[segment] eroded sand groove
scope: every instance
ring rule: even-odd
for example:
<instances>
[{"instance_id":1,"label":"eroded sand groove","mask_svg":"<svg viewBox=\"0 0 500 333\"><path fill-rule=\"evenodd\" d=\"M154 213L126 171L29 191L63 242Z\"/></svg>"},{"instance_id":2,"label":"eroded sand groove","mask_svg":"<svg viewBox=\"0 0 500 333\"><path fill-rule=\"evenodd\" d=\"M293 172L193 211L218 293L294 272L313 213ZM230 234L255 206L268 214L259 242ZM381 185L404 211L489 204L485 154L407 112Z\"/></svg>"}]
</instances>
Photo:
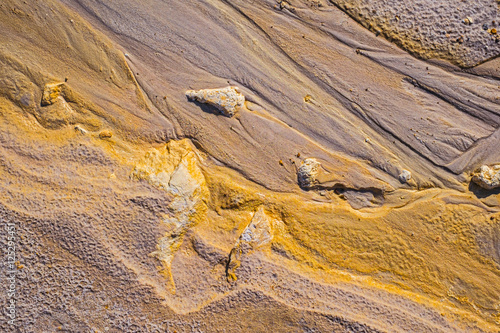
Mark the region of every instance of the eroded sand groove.
<instances>
[{"instance_id":1,"label":"eroded sand groove","mask_svg":"<svg viewBox=\"0 0 500 333\"><path fill-rule=\"evenodd\" d=\"M0 217L16 223L19 243L19 319L25 332L46 330L131 332L186 331L264 331L415 332L498 331L500 314L500 196L496 188L500 113L497 59L464 71L442 60L426 61L414 57L363 27L327 1L151 1L146 5L133 1L47 0L42 4L11 0L0 5L0 30L9 42L0 45ZM475 43L464 41L471 58L457 48L424 55L470 64L488 59L496 50L475 50ZM379 24L386 10L365 20ZM471 29L482 20L467 12ZM423 42L421 48L409 50L416 54L429 46Z\"/></svg>"}]
</instances>

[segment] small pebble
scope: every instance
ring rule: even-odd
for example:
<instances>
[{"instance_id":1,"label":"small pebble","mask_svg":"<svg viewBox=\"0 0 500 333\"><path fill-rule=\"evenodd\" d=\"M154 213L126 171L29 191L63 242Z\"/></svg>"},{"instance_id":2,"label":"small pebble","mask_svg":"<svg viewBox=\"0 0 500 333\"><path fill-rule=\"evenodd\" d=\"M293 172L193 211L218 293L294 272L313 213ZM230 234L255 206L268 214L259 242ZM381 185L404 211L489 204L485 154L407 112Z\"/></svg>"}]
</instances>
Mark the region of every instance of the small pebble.
<instances>
[{"instance_id":1,"label":"small pebble","mask_svg":"<svg viewBox=\"0 0 500 333\"><path fill-rule=\"evenodd\" d=\"M407 183L411 178L411 172L407 170L403 169L399 176L399 180L403 183Z\"/></svg>"},{"instance_id":2,"label":"small pebble","mask_svg":"<svg viewBox=\"0 0 500 333\"><path fill-rule=\"evenodd\" d=\"M462 22L467 25L469 25L473 23L473 19L470 17L466 17Z\"/></svg>"},{"instance_id":3,"label":"small pebble","mask_svg":"<svg viewBox=\"0 0 500 333\"><path fill-rule=\"evenodd\" d=\"M77 131L83 134L86 134L88 131L81 127L77 125L74 127L75 131Z\"/></svg>"},{"instance_id":4,"label":"small pebble","mask_svg":"<svg viewBox=\"0 0 500 333\"><path fill-rule=\"evenodd\" d=\"M113 134L110 130L104 130L99 133L99 137L100 139L104 139L111 138Z\"/></svg>"}]
</instances>

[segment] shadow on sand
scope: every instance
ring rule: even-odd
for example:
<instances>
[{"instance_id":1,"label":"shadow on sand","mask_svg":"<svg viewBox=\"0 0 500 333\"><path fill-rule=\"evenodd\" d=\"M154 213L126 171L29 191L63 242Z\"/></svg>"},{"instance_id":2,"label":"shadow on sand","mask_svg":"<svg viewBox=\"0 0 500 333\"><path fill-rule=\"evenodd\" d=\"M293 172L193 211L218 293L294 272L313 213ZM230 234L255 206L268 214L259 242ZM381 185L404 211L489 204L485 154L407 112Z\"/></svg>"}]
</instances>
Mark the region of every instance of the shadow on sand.
<instances>
[{"instance_id":1,"label":"shadow on sand","mask_svg":"<svg viewBox=\"0 0 500 333\"><path fill-rule=\"evenodd\" d=\"M487 198L493 195L493 196L499 194L500 192L500 188L489 190L483 188L471 181L469 185L468 189L475 194L477 198L482 199Z\"/></svg>"}]
</instances>

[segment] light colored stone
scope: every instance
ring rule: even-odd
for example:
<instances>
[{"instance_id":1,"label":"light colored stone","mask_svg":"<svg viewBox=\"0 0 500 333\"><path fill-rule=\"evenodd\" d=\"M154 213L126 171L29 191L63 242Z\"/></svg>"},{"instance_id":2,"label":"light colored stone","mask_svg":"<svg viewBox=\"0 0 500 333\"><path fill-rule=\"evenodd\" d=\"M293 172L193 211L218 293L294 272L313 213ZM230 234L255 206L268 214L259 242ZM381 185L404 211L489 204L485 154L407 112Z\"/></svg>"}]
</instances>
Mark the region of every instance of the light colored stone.
<instances>
[{"instance_id":1,"label":"light colored stone","mask_svg":"<svg viewBox=\"0 0 500 333\"><path fill-rule=\"evenodd\" d=\"M131 178L139 180L145 180L150 184L171 194L173 198L168 205L171 215L166 217L163 221L168 231L158 241L155 251L150 254L161 262L163 266L162 274L169 279L171 290L175 293L175 284L171 272L171 264L175 253L182 244L185 233L200 220L205 218L207 209L205 202L208 196L208 190L203 173L198 165L199 161L197 156L188 139L178 141L170 141L164 148L152 149L139 161L132 172Z\"/></svg>"},{"instance_id":2,"label":"light colored stone","mask_svg":"<svg viewBox=\"0 0 500 333\"><path fill-rule=\"evenodd\" d=\"M472 179L476 184L486 189L492 189L500 187L500 164L491 166L485 165L481 166L479 170L474 173Z\"/></svg>"},{"instance_id":3,"label":"light colored stone","mask_svg":"<svg viewBox=\"0 0 500 333\"><path fill-rule=\"evenodd\" d=\"M198 91L190 90L186 91L186 96L191 100L195 100L201 103L205 103L213 106L217 108L220 112L226 116L231 117L235 114L238 109L243 106L245 101L245 97L239 92L237 87L229 86L229 87L214 89L203 89Z\"/></svg>"},{"instance_id":4,"label":"light colored stone","mask_svg":"<svg viewBox=\"0 0 500 333\"><path fill-rule=\"evenodd\" d=\"M247 244L250 248L255 249L263 246L271 242L272 236L271 224L268 217L265 213L263 207L260 207L254 215L249 225L245 229L241 235L236 246L240 246L242 244Z\"/></svg>"},{"instance_id":5,"label":"light colored stone","mask_svg":"<svg viewBox=\"0 0 500 333\"><path fill-rule=\"evenodd\" d=\"M407 170L403 169L401 173L399 175L399 180L403 183L408 183L408 182L411 178L411 172Z\"/></svg>"},{"instance_id":6,"label":"light colored stone","mask_svg":"<svg viewBox=\"0 0 500 333\"><path fill-rule=\"evenodd\" d=\"M237 278L234 271L241 265L241 257L255 250L261 248L270 243L273 237L271 220L264 211L263 207L260 207L254 214L251 221L240 236L230 253L226 273L228 281L235 281Z\"/></svg>"},{"instance_id":7,"label":"light colored stone","mask_svg":"<svg viewBox=\"0 0 500 333\"><path fill-rule=\"evenodd\" d=\"M316 183L316 179L321 163L316 160L317 159L311 158L306 158L302 163L298 170L298 181L300 186L304 188L308 188L312 187Z\"/></svg>"},{"instance_id":8,"label":"light colored stone","mask_svg":"<svg viewBox=\"0 0 500 333\"><path fill-rule=\"evenodd\" d=\"M82 134L87 134L88 132L87 130L82 127L78 125L77 124L74 128L74 130Z\"/></svg>"}]
</instances>

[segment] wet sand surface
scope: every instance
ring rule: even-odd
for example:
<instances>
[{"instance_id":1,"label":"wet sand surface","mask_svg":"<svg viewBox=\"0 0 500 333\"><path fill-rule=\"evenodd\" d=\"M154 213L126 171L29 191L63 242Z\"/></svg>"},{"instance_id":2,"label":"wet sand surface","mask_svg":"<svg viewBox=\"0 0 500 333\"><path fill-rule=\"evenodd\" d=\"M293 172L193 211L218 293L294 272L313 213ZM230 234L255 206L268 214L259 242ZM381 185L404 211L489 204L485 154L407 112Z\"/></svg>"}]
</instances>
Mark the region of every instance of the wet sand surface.
<instances>
[{"instance_id":1,"label":"wet sand surface","mask_svg":"<svg viewBox=\"0 0 500 333\"><path fill-rule=\"evenodd\" d=\"M500 90L497 33L498 2L492 1L349 1L176 1L54 0L25 2L10 0L0 4L0 117L0 218L16 225L17 263L16 329L2 320L2 331L41 332L497 332L500 328L500 189L482 187L470 180L481 166L500 164ZM8 248L6 231L0 238L3 247Z\"/></svg>"}]
</instances>

